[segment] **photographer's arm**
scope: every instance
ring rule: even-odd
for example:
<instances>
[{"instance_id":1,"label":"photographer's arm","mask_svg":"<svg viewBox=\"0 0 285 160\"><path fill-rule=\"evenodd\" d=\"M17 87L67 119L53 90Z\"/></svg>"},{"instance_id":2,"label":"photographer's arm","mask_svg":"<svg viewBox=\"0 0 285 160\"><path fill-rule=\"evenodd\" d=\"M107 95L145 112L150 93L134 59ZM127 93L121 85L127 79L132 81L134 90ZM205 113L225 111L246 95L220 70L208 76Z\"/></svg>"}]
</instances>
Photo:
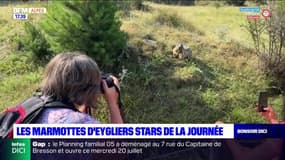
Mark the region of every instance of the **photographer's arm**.
<instances>
[{"instance_id":1,"label":"photographer's arm","mask_svg":"<svg viewBox=\"0 0 285 160\"><path fill-rule=\"evenodd\" d=\"M118 105L118 94L115 88L114 87L108 88L108 87L105 81L103 81L104 95L106 101L110 112L110 123L123 123L123 120L121 114L120 109ZM119 84L119 83L117 78L113 76L110 76L113 78L115 85L117 85L119 89Z\"/></svg>"}]
</instances>

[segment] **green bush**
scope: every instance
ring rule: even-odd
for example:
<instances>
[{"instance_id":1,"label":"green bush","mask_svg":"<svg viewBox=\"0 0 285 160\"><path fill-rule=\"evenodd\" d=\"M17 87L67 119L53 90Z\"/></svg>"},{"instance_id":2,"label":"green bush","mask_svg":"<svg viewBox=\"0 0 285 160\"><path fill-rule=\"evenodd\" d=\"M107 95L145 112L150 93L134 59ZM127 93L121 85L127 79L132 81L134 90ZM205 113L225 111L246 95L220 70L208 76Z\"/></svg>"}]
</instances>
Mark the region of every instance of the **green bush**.
<instances>
[{"instance_id":1,"label":"green bush","mask_svg":"<svg viewBox=\"0 0 285 160\"><path fill-rule=\"evenodd\" d=\"M157 15L155 15L154 19L157 24L162 25L166 25L172 27L177 27L181 26L184 22L182 18L180 18L180 17L176 12L160 11L159 12Z\"/></svg>"},{"instance_id":2,"label":"green bush","mask_svg":"<svg viewBox=\"0 0 285 160\"><path fill-rule=\"evenodd\" d=\"M144 9L143 8L143 0L134 0L133 3L134 8L138 10Z\"/></svg>"},{"instance_id":3,"label":"green bush","mask_svg":"<svg viewBox=\"0 0 285 160\"><path fill-rule=\"evenodd\" d=\"M45 61L49 59L51 57L52 53L51 48L50 50L50 45L47 41L43 33L34 25L29 22L26 22L25 25L25 29L26 35L22 38L18 40L20 44L24 46L24 50L32 53L32 54L35 59L36 60Z\"/></svg>"},{"instance_id":4,"label":"green bush","mask_svg":"<svg viewBox=\"0 0 285 160\"><path fill-rule=\"evenodd\" d=\"M227 3L231 5L240 6L244 6L246 1L247 0L226 0Z\"/></svg>"},{"instance_id":5,"label":"green bush","mask_svg":"<svg viewBox=\"0 0 285 160\"><path fill-rule=\"evenodd\" d=\"M45 20L41 24L42 28L47 35L49 41L54 51L58 53L65 51L73 51L75 50L82 51L96 59L96 61L105 66L109 66L114 63L126 44L126 34L120 30L121 23L118 17L116 17L117 7L113 1L108 1L98 0L96 1L68 1L54 2L51 6Z\"/></svg>"}]
</instances>

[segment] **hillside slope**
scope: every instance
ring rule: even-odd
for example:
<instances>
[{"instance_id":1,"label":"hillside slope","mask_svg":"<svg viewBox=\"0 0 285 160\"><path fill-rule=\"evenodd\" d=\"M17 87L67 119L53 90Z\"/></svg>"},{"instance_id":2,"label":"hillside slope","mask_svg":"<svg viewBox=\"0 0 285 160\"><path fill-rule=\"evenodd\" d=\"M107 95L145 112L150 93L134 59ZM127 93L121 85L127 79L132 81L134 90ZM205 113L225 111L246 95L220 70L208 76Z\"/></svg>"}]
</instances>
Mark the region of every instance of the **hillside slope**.
<instances>
[{"instance_id":1,"label":"hillside slope","mask_svg":"<svg viewBox=\"0 0 285 160\"><path fill-rule=\"evenodd\" d=\"M149 12L137 11L132 11L130 15L122 18L123 24L121 29L128 33L129 37L128 47L120 58L122 62L122 73L116 73L121 76L122 96L124 104L124 113L128 122L135 123L212 123L218 120L230 123L239 122L251 123L256 122L264 122L260 116L255 112L254 103L257 99L258 91L266 87L268 81L258 70L258 61L250 46L251 42L248 33L241 26L246 23L245 16L240 13L237 7L224 7L202 6L184 7L149 4L150 8ZM31 94L39 86L44 67L31 63L29 54L16 50L17 44L14 38L21 35L23 22L11 20L10 14L11 7L0 7L2 12L0 22L3 26L0 30L0 110L15 104ZM172 47L178 43L183 43L192 49L193 57L190 61L180 60L171 56ZM99 105L97 116L103 123L107 121L106 110L102 109L104 105ZM278 99L271 102L277 111L281 111L281 103ZM150 44L148 40L152 40L156 44ZM34 18L36 22L41 18Z\"/></svg>"}]
</instances>

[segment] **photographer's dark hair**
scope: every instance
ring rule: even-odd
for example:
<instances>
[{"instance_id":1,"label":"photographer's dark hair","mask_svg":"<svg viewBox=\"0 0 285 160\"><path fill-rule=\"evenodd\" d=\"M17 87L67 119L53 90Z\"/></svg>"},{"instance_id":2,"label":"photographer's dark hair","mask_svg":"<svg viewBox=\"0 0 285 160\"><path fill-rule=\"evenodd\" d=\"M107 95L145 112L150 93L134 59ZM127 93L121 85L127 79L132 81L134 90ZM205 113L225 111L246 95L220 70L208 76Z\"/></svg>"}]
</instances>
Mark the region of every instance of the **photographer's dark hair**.
<instances>
[{"instance_id":1,"label":"photographer's dark hair","mask_svg":"<svg viewBox=\"0 0 285 160\"><path fill-rule=\"evenodd\" d=\"M61 101L79 105L86 104L84 105L90 106L94 105L95 101L95 96L99 91L100 93L101 74L98 66L95 61L86 55L79 52L68 52L59 54L50 61L47 66L42 84L42 91L45 96L51 96Z\"/></svg>"}]
</instances>

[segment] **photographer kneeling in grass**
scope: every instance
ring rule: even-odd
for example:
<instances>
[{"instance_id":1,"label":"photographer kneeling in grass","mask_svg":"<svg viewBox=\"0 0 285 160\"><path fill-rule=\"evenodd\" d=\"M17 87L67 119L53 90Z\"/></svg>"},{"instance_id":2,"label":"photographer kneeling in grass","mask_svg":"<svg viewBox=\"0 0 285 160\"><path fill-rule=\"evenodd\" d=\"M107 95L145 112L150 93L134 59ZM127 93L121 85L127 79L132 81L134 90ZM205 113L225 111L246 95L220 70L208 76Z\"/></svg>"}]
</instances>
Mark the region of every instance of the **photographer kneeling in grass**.
<instances>
[{"instance_id":1,"label":"photographer kneeling in grass","mask_svg":"<svg viewBox=\"0 0 285 160\"><path fill-rule=\"evenodd\" d=\"M41 88L42 89L43 97L52 97L54 101L59 101L71 107L71 109L67 108L59 108L55 107L46 108L38 118L36 123L52 124L65 123L99 123L97 120L90 116L91 112L97 102L97 100L103 89L104 93L104 97L107 103L110 113L110 123L123 123L118 104L118 94L114 87L109 88L105 80L102 80L101 73L95 61L86 55L76 52L70 53L62 53L56 56L48 63ZM117 77L111 76L115 85L119 88L119 83Z\"/></svg>"}]
</instances>

